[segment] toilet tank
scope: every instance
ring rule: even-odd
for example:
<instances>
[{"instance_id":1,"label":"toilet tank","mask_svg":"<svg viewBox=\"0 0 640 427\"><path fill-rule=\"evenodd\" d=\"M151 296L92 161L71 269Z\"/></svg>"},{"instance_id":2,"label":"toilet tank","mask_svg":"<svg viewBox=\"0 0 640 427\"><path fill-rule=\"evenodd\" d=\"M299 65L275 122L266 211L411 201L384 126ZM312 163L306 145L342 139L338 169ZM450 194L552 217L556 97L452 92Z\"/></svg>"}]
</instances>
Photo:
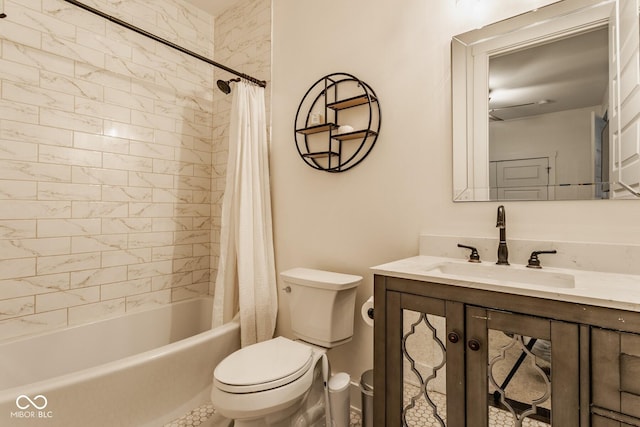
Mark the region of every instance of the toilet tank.
<instances>
[{"instance_id":1,"label":"toilet tank","mask_svg":"<svg viewBox=\"0 0 640 427\"><path fill-rule=\"evenodd\" d=\"M301 340L327 348L342 344L351 340L353 333L355 301L357 287L362 280L361 276L352 275L305 268L295 268L280 273L286 287L290 288L289 297L289 309L293 333Z\"/></svg>"}]
</instances>

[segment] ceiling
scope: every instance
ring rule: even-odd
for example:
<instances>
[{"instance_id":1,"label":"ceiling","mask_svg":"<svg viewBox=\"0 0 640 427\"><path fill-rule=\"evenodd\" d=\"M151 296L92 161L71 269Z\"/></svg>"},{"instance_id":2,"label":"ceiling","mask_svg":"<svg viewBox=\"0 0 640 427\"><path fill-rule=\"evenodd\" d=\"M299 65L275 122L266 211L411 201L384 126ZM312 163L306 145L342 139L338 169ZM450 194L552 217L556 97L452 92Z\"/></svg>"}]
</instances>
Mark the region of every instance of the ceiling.
<instances>
[{"instance_id":1,"label":"ceiling","mask_svg":"<svg viewBox=\"0 0 640 427\"><path fill-rule=\"evenodd\" d=\"M490 59L490 74L489 83L490 93L489 110L493 119L505 120L597 105L601 105L606 94L608 83L608 29L602 28L552 42L499 56Z\"/></svg>"},{"instance_id":2,"label":"ceiling","mask_svg":"<svg viewBox=\"0 0 640 427\"><path fill-rule=\"evenodd\" d=\"M185 0L185 2L193 5L201 9L214 16L217 16L225 10L236 5L241 1L237 0Z\"/></svg>"}]
</instances>

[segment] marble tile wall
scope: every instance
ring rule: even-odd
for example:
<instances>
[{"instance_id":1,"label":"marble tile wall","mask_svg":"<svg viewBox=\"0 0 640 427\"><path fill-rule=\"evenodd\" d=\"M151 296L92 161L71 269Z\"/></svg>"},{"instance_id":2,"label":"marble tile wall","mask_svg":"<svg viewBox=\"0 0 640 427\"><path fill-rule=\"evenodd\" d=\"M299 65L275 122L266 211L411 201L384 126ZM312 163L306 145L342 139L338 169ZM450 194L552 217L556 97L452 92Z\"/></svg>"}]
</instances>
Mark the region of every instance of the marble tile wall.
<instances>
[{"instance_id":1,"label":"marble tile wall","mask_svg":"<svg viewBox=\"0 0 640 427\"><path fill-rule=\"evenodd\" d=\"M212 164L218 175L219 159L213 160L214 73L213 67L60 0L4 0L7 18L0 21L0 339L86 322L128 311L209 293L211 250ZM213 57L213 17L178 0L86 0L87 4L208 57Z\"/></svg>"},{"instance_id":2,"label":"marble tile wall","mask_svg":"<svg viewBox=\"0 0 640 427\"><path fill-rule=\"evenodd\" d=\"M271 71L271 0L244 0L236 7L229 9L215 18L215 49L217 61L239 71L261 80L267 81L265 92L265 102L267 119L270 127ZM215 96L213 101L214 117L212 187L212 250L211 254L212 280L210 293L213 293L213 286L217 272L222 203L226 180L226 166L228 154L228 134L232 94L224 96ZM215 79L228 80L237 77L217 68L214 72ZM268 139L270 140L270 130L268 130Z\"/></svg>"}]
</instances>

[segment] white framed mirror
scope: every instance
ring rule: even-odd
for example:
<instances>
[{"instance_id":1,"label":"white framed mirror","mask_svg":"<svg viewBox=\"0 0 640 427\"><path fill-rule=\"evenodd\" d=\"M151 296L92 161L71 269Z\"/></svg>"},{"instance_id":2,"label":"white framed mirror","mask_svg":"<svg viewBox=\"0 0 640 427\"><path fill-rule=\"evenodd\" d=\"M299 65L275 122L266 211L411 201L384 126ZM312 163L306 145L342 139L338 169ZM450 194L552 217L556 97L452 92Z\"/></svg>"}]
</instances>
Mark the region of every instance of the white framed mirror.
<instances>
[{"instance_id":1,"label":"white framed mirror","mask_svg":"<svg viewBox=\"0 0 640 427\"><path fill-rule=\"evenodd\" d=\"M453 201L538 200L570 200L632 198L640 197L640 108L638 0L565 0L456 36L452 40L453 158Z\"/></svg>"}]
</instances>

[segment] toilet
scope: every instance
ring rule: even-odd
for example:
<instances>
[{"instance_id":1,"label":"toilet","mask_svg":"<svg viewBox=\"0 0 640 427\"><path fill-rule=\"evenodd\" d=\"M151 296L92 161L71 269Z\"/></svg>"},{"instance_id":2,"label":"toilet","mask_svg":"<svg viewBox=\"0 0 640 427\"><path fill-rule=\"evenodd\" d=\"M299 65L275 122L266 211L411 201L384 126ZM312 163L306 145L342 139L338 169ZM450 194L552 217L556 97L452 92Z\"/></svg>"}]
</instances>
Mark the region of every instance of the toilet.
<instances>
[{"instance_id":1,"label":"toilet","mask_svg":"<svg viewBox=\"0 0 640 427\"><path fill-rule=\"evenodd\" d=\"M211 398L216 411L225 417L234 420L235 427L282 426L302 425L307 426L324 425L325 408L322 361L327 350L352 340L356 289L362 280L360 276L303 268L295 268L280 273L289 297L289 309L292 330L297 339L293 340L283 337L278 337L242 348L226 357L215 369Z\"/></svg>"}]
</instances>

